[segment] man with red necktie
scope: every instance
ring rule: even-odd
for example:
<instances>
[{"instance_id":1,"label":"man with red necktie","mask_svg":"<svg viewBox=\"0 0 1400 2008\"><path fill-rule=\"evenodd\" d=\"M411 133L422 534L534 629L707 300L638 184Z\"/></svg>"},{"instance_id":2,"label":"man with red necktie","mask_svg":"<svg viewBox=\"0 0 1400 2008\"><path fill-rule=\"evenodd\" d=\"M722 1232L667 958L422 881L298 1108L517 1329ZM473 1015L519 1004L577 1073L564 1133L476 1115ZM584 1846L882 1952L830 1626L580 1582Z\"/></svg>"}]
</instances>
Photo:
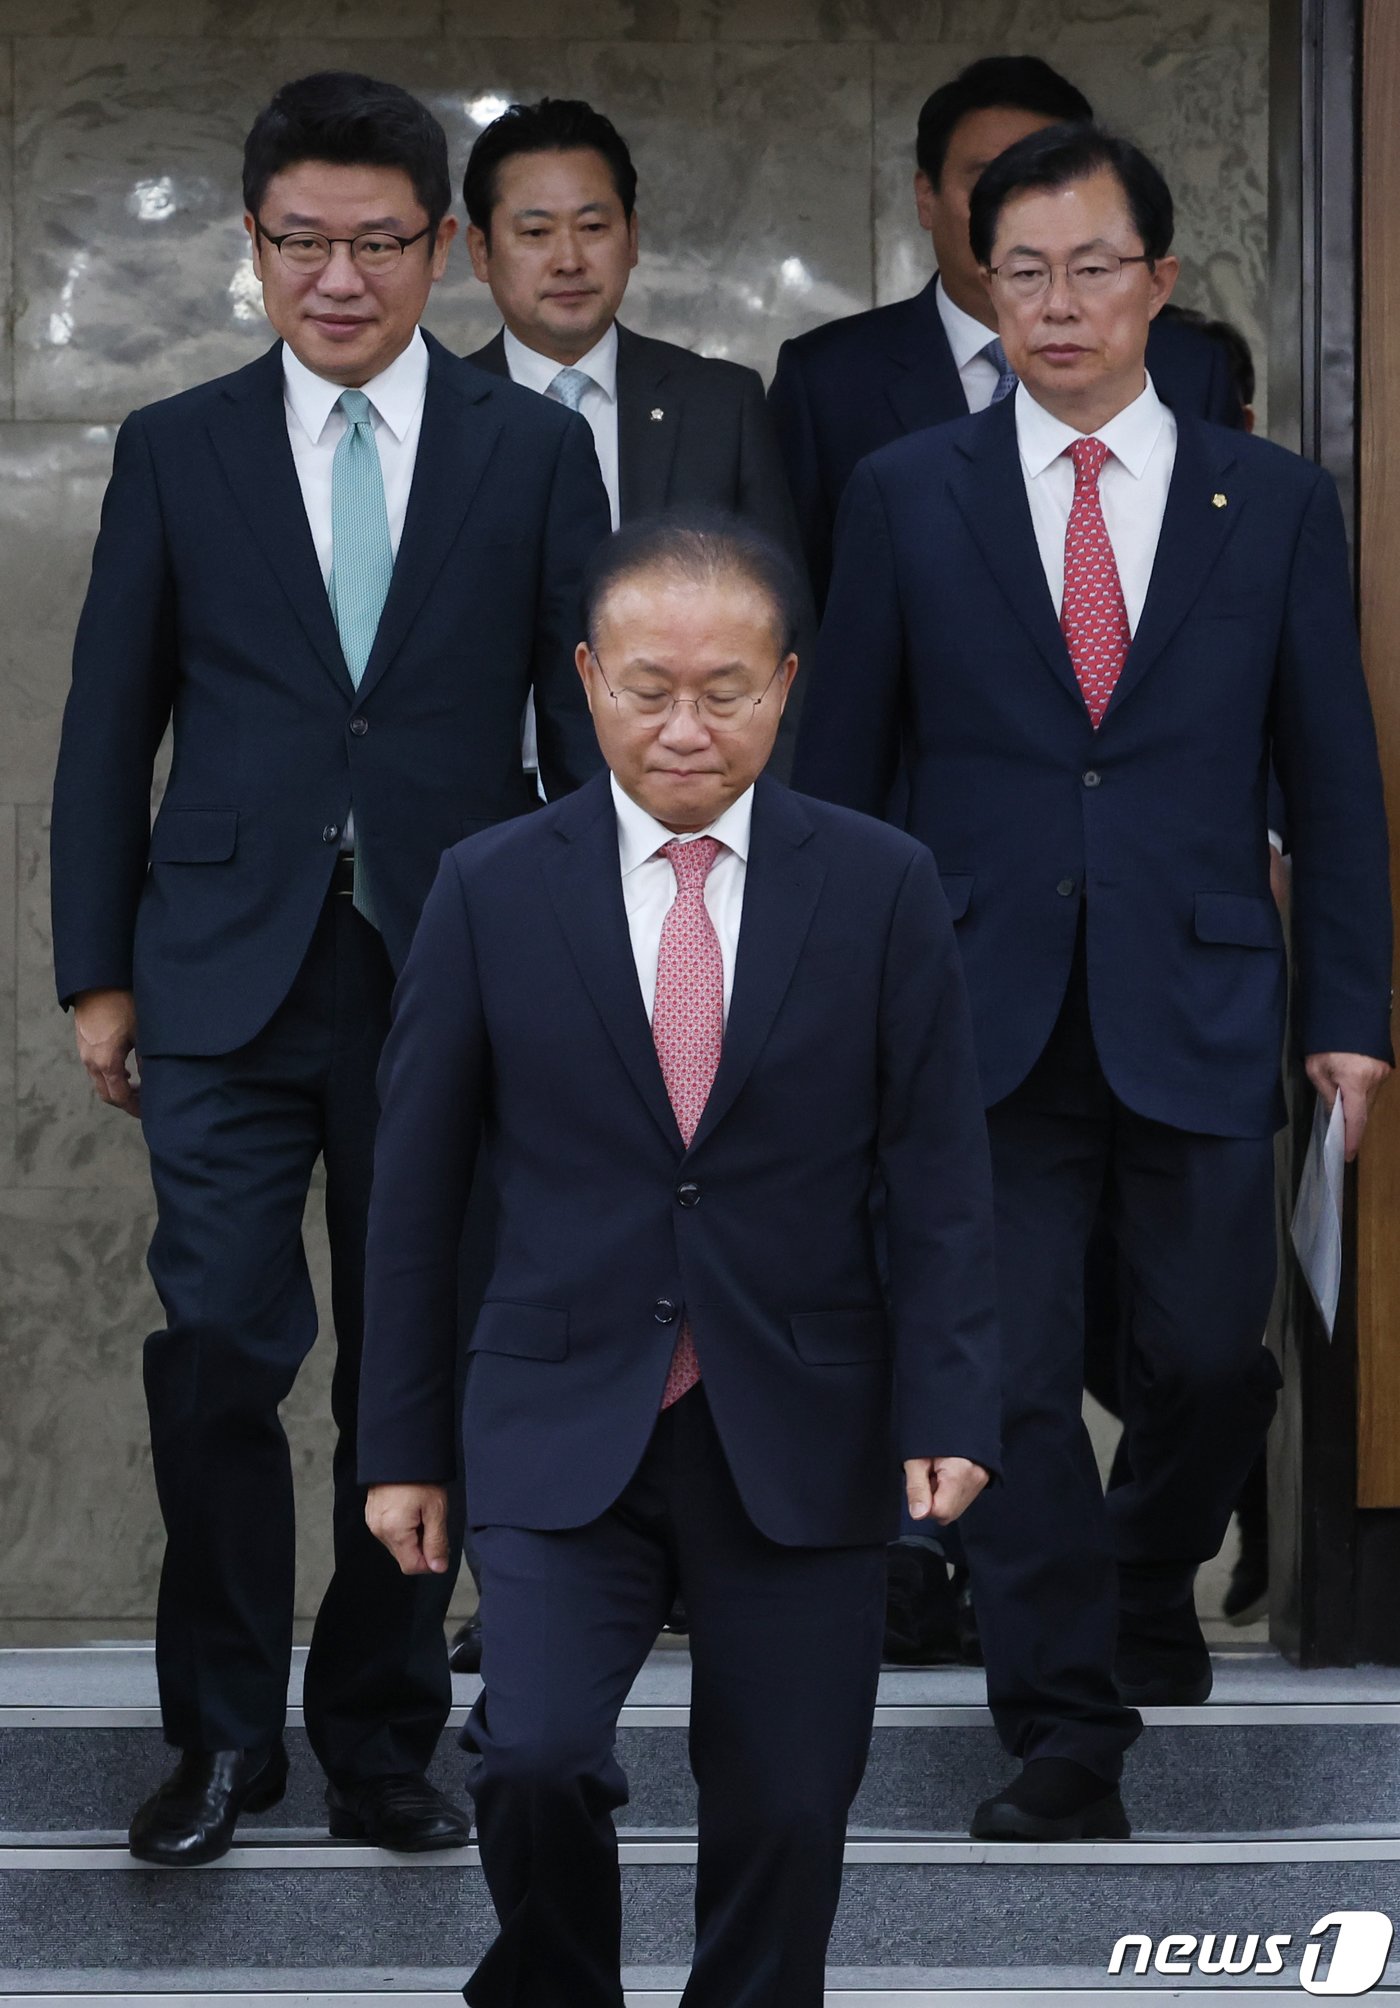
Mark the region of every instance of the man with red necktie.
<instances>
[{"instance_id":1,"label":"man with red necktie","mask_svg":"<svg viewBox=\"0 0 1400 2008\"><path fill-rule=\"evenodd\" d=\"M618 2008L622 1913L613 1814L627 1796L613 1747L619 1710L678 1591L689 1610L693 1672L689 1753L700 1790L695 1951L686 2008L822 2008L825 1953L839 1894L846 1821L869 1747L884 1618L885 1550L903 1488L915 1519L951 1522L999 1462L990 1174L960 962L934 864L922 844L871 819L798 797L763 774L794 673L795 577L779 550L734 518L660 518L625 526L594 558L577 661L609 774L505 837L448 851L399 987L386 1054L369 1241L360 1456L369 1523L410 1575L446 1566L446 1482L455 1467L456 1247L482 1125L502 1208L495 1267L470 1343L463 1434L485 1599L484 1689L464 1733L481 1853L501 1931L465 1990L474 2008ZM883 1191L891 1286L885 1292L870 1230L876 1180Z\"/></svg>"},{"instance_id":2,"label":"man with red necktie","mask_svg":"<svg viewBox=\"0 0 1400 2008\"><path fill-rule=\"evenodd\" d=\"M1275 1272L1272 1133L1280 1121L1286 958L1269 886L1266 793L1271 756L1286 799L1293 841L1299 1032L1310 1078L1328 1104L1341 1090L1351 1155L1389 1062L1390 919L1385 816L1338 498L1326 474L1275 446L1166 408L1144 369L1148 330L1175 283L1171 197L1159 171L1134 148L1094 127L1057 126L1027 136L988 166L971 197L971 236L1019 389L988 412L884 448L857 469L838 520L835 571L797 753L797 786L875 812L902 760L911 784L907 826L935 852L968 978L992 1151L1005 1378L1004 1477L963 1523L995 1720L1021 1774L977 1810L971 1831L982 1838L1054 1840L1127 1835L1118 1778L1143 1705L1203 1701L1212 1673L1193 1605L1194 1570L1215 1552L1276 1404L1277 1370L1261 1343ZM1124 1406L1132 1476L1104 1499L1082 1419L1085 1245L1105 1190L1129 1285L1132 1349Z\"/></svg>"}]
</instances>

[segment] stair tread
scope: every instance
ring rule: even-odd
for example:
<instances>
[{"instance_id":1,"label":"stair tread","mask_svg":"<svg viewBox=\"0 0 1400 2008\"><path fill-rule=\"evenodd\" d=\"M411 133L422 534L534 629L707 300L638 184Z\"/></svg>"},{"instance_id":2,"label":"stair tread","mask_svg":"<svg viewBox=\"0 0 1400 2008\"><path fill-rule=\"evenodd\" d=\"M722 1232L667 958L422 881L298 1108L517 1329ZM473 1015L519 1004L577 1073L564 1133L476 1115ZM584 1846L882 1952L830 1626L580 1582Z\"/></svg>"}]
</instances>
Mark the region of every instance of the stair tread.
<instances>
[{"instance_id":1,"label":"stair tread","mask_svg":"<svg viewBox=\"0 0 1400 2008\"><path fill-rule=\"evenodd\" d=\"M157 1708L158 1702L153 1647L148 1645L0 1649L0 1709ZM1215 1692L1203 1709L1179 1712L1192 1717L1208 1716L1213 1709L1241 1705L1291 1705L1400 1704L1400 1668L1364 1667L1301 1670L1268 1649L1249 1648L1214 1653ZM950 1668L887 1668L880 1676L878 1703L885 1708L907 1706L986 1707L985 1679L980 1669ZM653 1651L628 1696L631 1708L685 1707L690 1699L690 1657L683 1648ZM305 1653L300 1648L294 1656L288 1702L299 1708ZM466 1707L481 1689L475 1676L454 1679L454 1700Z\"/></svg>"}]
</instances>

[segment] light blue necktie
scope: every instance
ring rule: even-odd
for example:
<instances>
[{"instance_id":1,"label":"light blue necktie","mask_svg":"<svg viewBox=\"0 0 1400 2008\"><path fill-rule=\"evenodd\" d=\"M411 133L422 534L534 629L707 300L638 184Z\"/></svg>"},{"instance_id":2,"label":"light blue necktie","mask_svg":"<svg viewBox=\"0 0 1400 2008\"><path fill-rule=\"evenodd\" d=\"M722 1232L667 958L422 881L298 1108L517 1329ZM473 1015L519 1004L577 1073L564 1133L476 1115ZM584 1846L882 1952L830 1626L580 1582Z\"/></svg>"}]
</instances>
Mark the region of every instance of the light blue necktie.
<instances>
[{"instance_id":1,"label":"light blue necktie","mask_svg":"<svg viewBox=\"0 0 1400 2008\"><path fill-rule=\"evenodd\" d=\"M1019 381L1017 374L1010 366L1003 346L999 338L994 337L979 353L992 363L998 372L998 381L991 400L992 405L998 403L1015 390Z\"/></svg>"},{"instance_id":2,"label":"light blue necktie","mask_svg":"<svg viewBox=\"0 0 1400 2008\"><path fill-rule=\"evenodd\" d=\"M580 411L584 395L593 384L593 379L585 372L574 367L565 367L560 369L547 387L545 394L575 412Z\"/></svg>"},{"instance_id":3,"label":"light blue necktie","mask_svg":"<svg viewBox=\"0 0 1400 2008\"><path fill-rule=\"evenodd\" d=\"M346 419L346 430L336 449L332 467L332 565L329 586L330 600L351 681L358 689L368 662L392 577L394 563L381 466L373 433L370 401L362 390L346 389L337 402ZM357 834L355 858L354 905L372 925L375 921Z\"/></svg>"}]
</instances>

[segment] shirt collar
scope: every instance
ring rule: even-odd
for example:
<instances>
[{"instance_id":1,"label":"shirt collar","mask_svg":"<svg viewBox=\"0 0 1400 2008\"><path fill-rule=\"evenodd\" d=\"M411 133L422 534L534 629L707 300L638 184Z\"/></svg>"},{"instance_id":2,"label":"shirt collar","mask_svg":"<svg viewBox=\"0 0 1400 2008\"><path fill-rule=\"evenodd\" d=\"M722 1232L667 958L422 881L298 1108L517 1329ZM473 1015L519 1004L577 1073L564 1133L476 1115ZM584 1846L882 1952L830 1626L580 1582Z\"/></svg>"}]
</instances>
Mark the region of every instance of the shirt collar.
<instances>
[{"instance_id":1,"label":"shirt collar","mask_svg":"<svg viewBox=\"0 0 1400 2008\"><path fill-rule=\"evenodd\" d=\"M1142 478L1168 415L1148 375L1142 393L1094 434L1135 479ZM1034 479L1084 435L1052 415L1034 399L1023 382L1015 393L1015 420L1020 454L1027 477Z\"/></svg>"},{"instance_id":2,"label":"shirt collar","mask_svg":"<svg viewBox=\"0 0 1400 2008\"><path fill-rule=\"evenodd\" d=\"M424 400L430 357L420 329L416 329L411 341L386 369L361 387L381 421L401 444ZM284 341L282 351L285 399L305 432L317 444L344 388L310 371Z\"/></svg>"},{"instance_id":3,"label":"shirt collar","mask_svg":"<svg viewBox=\"0 0 1400 2008\"><path fill-rule=\"evenodd\" d=\"M989 343L997 338L995 329L989 328L953 302L942 285L938 283L935 295L938 311L945 331L956 368L960 371L969 360L983 352Z\"/></svg>"},{"instance_id":4,"label":"shirt collar","mask_svg":"<svg viewBox=\"0 0 1400 2008\"><path fill-rule=\"evenodd\" d=\"M543 394L563 367L557 361L528 347L507 328L503 330L505 352L509 373L513 381ZM615 321L595 345L573 366L586 374L611 402L615 402L618 339Z\"/></svg>"},{"instance_id":5,"label":"shirt collar","mask_svg":"<svg viewBox=\"0 0 1400 2008\"><path fill-rule=\"evenodd\" d=\"M662 825L628 795L613 774L611 784L617 819L621 871L624 878L650 859L677 834ZM681 841L692 841L695 836L711 836L746 863L749 851L754 788L751 784L707 829L684 836Z\"/></svg>"}]
</instances>

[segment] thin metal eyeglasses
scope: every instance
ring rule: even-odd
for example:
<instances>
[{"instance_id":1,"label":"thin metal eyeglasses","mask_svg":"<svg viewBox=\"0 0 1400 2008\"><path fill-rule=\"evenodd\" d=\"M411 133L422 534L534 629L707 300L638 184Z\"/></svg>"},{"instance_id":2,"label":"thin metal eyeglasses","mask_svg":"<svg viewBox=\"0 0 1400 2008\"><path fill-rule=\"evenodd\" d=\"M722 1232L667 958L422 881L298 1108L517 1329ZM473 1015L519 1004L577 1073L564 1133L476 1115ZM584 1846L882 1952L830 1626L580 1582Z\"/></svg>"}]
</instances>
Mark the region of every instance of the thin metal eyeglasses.
<instances>
[{"instance_id":1,"label":"thin metal eyeglasses","mask_svg":"<svg viewBox=\"0 0 1400 2008\"><path fill-rule=\"evenodd\" d=\"M1070 291L1087 296L1102 295L1112 290L1125 266L1138 263L1154 264L1155 260L1148 254L1122 256L1110 251L1096 250L1077 254L1062 265L1029 257L1011 257L998 266L986 268L1012 298L1027 303L1038 300L1049 290L1056 270L1064 270Z\"/></svg>"},{"instance_id":2,"label":"thin metal eyeglasses","mask_svg":"<svg viewBox=\"0 0 1400 2008\"><path fill-rule=\"evenodd\" d=\"M276 248L284 263L293 270L310 273L322 270L331 262L334 245L344 243L350 247L350 256L357 269L370 274L381 274L395 269L408 248L430 234L432 225L407 238L380 231L363 232L351 238L329 237L321 233L299 230L273 236L255 219L260 236Z\"/></svg>"},{"instance_id":3,"label":"thin metal eyeglasses","mask_svg":"<svg viewBox=\"0 0 1400 2008\"><path fill-rule=\"evenodd\" d=\"M783 667L786 657L776 665L762 691L755 697L746 692L705 692L695 698L677 697L663 689L641 690L627 686L613 689L597 651L590 646L589 651L601 674L607 693L613 701L619 716L630 722L658 724L668 722L677 705L691 705L698 719L710 732L722 734L738 732L749 725Z\"/></svg>"}]
</instances>

